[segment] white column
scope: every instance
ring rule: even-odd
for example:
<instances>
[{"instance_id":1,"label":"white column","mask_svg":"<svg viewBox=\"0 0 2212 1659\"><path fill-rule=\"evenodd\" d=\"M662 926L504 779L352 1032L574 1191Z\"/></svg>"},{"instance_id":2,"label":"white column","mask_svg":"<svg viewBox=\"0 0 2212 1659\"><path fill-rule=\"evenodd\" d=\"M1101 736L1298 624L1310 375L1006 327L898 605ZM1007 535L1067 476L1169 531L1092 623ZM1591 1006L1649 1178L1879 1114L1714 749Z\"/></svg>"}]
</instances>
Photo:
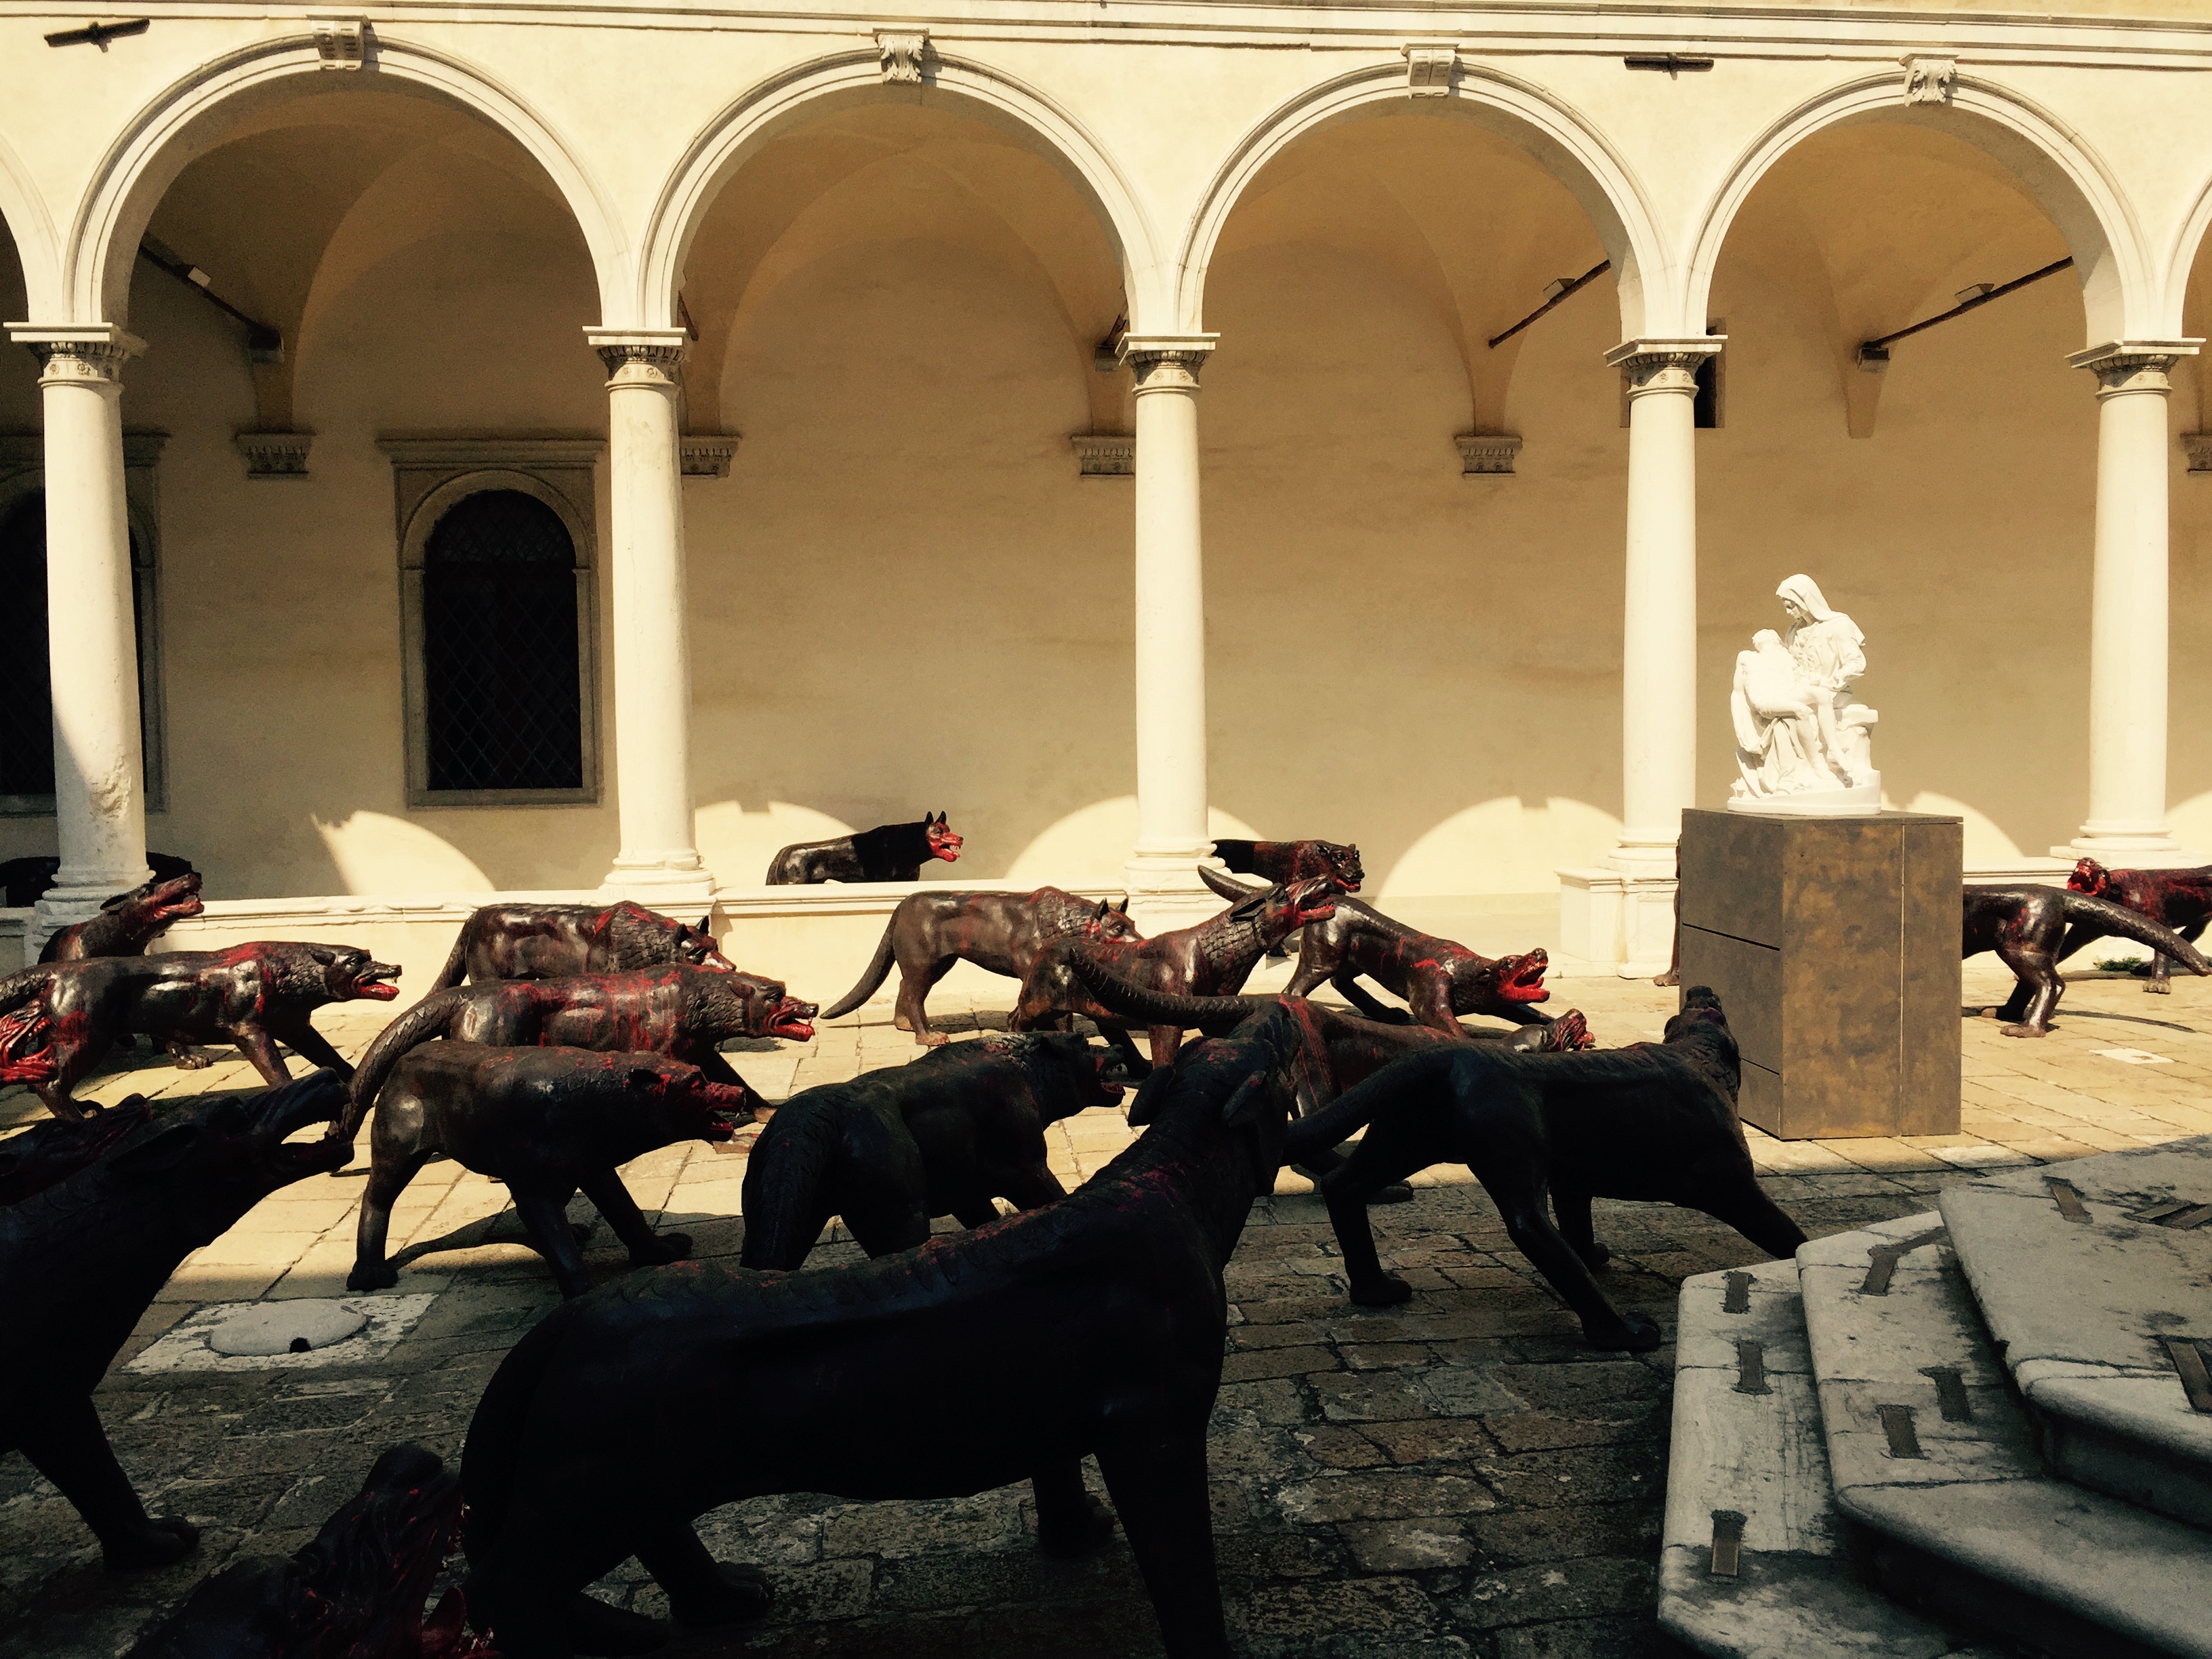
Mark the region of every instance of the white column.
<instances>
[{"instance_id":1,"label":"white column","mask_svg":"<svg viewBox=\"0 0 2212 1659\"><path fill-rule=\"evenodd\" d=\"M1626 377L1630 413L1623 656L1623 830L1607 864L1623 876L1623 976L1648 976L1663 970L1671 957L1676 848L1682 810L1694 802L1698 744L1695 422L1696 368L1723 347L1719 336L1676 339L1642 338L1625 342L1605 356Z\"/></svg>"},{"instance_id":2,"label":"white column","mask_svg":"<svg viewBox=\"0 0 2212 1659\"><path fill-rule=\"evenodd\" d=\"M2052 849L2061 856L2090 855L2111 865L2158 865L2184 861L2166 823L2168 669L2168 477L2172 447L2168 416L2169 371L2180 356L2196 355L2197 341L2112 342L2069 356L2069 365L2088 369L2097 376L2100 422L2091 629L2089 815L2071 846Z\"/></svg>"},{"instance_id":3,"label":"white column","mask_svg":"<svg viewBox=\"0 0 2212 1659\"><path fill-rule=\"evenodd\" d=\"M620 848L604 889L659 908L702 904L711 900L714 882L696 848L688 737L690 689L678 408L678 374L687 337L682 331L585 331L609 371L611 547L611 566L615 767Z\"/></svg>"},{"instance_id":4,"label":"white column","mask_svg":"<svg viewBox=\"0 0 2212 1659\"><path fill-rule=\"evenodd\" d=\"M1185 925L1218 910L1221 902L1196 879L1196 865L1209 851L1205 624L1197 417L1198 372L1218 336L1126 337L1121 349L1135 378L1135 674L1138 836L1126 873L1133 915L1148 933Z\"/></svg>"},{"instance_id":5,"label":"white column","mask_svg":"<svg viewBox=\"0 0 2212 1659\"><path fill-rule=\"evenodd\" d=\"M138 673L120 407L122 362L144 349L143 343L111 325L45 329L15 324L9 332L40 360L43 409L49 625L59 869L56 885L41 899L35 932L42 935L94 912L102 899L148 881Z\"/></svg>"}]
</instances>

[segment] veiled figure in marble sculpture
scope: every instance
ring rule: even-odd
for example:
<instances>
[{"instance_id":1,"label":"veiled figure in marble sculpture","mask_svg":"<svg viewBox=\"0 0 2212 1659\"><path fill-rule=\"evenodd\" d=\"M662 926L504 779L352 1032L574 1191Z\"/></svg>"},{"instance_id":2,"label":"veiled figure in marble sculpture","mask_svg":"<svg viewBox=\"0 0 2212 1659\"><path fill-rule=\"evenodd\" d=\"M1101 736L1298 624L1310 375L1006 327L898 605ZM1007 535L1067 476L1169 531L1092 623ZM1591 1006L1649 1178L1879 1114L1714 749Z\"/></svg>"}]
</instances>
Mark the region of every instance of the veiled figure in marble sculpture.
<instances>
[{"instance_id":1,"label":"veiled figure in marble sculpture","mask_svg":"<svg viewBox=\"0 0 2212 1659\"><path fill-rule=\"evenodd\" d=\"M1741 777L1731 791L1731 807L1804 811L1879 810L1881 779L1872 767L1869 729L1879 718L1875 711L1850 700L1850 686L1865 670L1863 633L1849 616L1829 606L1813 579L1799 574L1784 580L1777 590L1790 624L1786 637L1764 629L1753 635L1753 648L1738 653L1730 703Z\"/></svg>"}]
</instances>

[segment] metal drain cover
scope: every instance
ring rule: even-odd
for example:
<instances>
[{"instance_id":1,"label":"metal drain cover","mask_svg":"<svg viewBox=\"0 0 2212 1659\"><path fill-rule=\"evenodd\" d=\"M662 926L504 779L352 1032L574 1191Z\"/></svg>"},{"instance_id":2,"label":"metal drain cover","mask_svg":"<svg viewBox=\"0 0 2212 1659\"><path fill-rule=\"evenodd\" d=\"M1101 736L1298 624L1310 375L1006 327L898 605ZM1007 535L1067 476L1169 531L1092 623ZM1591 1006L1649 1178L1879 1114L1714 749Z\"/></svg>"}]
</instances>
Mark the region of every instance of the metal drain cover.
<instances>
[{"instance_id":1,"label":"metal drain cover","mask_svg":"<svg viewBox=\"0 0 2212 1659\"><path fill-rule=\"evenodd\" d=\"M216 1353L228 1356L259 1357L319 1350L353 1336L367 1324L366 1316L331 1299L301 1298L262 1303L225 1319L209 1334L206 1346Z\"/></svg>"}]
</instances>

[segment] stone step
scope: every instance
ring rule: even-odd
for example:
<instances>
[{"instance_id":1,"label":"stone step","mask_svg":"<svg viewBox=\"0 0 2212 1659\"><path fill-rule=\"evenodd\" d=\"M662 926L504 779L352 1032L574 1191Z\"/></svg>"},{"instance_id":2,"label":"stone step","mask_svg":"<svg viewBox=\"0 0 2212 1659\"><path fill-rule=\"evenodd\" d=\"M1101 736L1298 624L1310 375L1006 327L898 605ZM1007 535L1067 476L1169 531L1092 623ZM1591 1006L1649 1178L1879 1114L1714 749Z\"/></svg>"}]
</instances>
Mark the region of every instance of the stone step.
<instances>
[{"instance_id":1,"label":"stone step","mask_svg":"<svg viewBox=\"0 0 2212 1659\"><path fill-rule=\"evenodd\" d=\"M1926 1659L1966 1652L1962 1642L1865 1586L1852 1566L1833 1503L1794 1262L1782 1261L1688 1279L1680 1290L1673 1425L1660 1580L1659 1620L1670 1634L1702 1653L1732 1659Z\"/></svg>"},{"instance_id":2,"label":"stone step","mask_svg":"<svg viewBox=\"0 0 2212 1659\"><path fill-rule=\"evenodd\" d=\"M1941 1194L1942 1216L1984 1320L2041 1433L2043 1455L2055 1471L2080 1484L2201 1527L2212 1528L2212 1410L2194 1410L2180 1366L2192 1365L2210 1407L2212 1386L2203 1368L2212 1353L2212 1136L2038 1169L1992 1173Z\"/></svg>"},{"instance_id":3,"label":"stone step","mask_svg":"<svg viewBox=\"0 0 2212 1659\"><path fill-rule=\"evenodd\" d=\"M2212 1535L2047 1474L2035 1450L2029 1417L1981 1325L1968 1285L1945 1240L1941 1216L1933 1212L1808 1243L1797 1254L1803 1310L1837 1510L1869 1534L1868 1563L1876 1580L1899 1601L1989 1626L2061 1659L2131 1659L2152 1654L2212 1659Z\"/></svg>"}]
</instances>

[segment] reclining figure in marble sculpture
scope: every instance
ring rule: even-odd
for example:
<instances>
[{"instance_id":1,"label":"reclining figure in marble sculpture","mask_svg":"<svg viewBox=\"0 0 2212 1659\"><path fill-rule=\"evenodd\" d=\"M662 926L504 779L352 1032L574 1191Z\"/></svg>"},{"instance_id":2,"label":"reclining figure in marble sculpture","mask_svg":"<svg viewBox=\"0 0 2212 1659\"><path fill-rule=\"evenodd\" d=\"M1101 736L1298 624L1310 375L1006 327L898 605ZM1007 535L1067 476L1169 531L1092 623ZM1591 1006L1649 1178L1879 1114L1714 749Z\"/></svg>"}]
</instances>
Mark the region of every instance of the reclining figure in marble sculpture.
<instances>
[{"instance_id":1,"label":"reclining figure in marble sculpture","mask_svg":"<svg viewBox=\"0 0 2212 1659\"><path fill-rule=\"evenodd\" d=\"M1317 877L1249 893L1239 890L1231 908L1196 926L1144 939L1094 941L1067 934L1046 942L1024 981L1009 1026L1018 1031L1068 1022L1074 1015L1090 1018L1129 1057L1133 1071L1140 1076L1146 1066L1121 1020L1092 997L1073 969L1079 955L1100 961L1117 974L1155 990L1197 995L1229 994L1238 991L1268 948L1299 927L1332 915L1338 892L1333 878ZM1149 1032L1152 1065L1171 1064L1183 1039L1181 1024L1153 1024Z\"/></svg>"},{"instance_id":2,"label":"reclining figure in marble sculpture","mask_svg":"<svg viewBox=\"0 0 2212 1659\"><path fill-rule=\"evenodd\" d=\"M711 915L693 927L626 900L610 907L514 903L481 907L463 925L448 959L429 988L434 992L469 981L540 979L682 964L734 971L734 964L719 951L710 932Z\"/></svg>"},{"instance_id":3,"label":"reclining figure in marble sculpture","mask_svg":"<svg viewBox=\"0 0 2212 1659\"><path fill-rule=\"evenodd\" d=\"M115 1355L185 1257L222 1235L262 1199L300 1179L340 1168L347 1148L321 1135L290 1142L295 1131L336 1117L346 1101L342 1079L327 1069L281 1087L254 1093L203 1096L53 1186L0 1212L0 1451L18 1450L76 1506L99 1540L110 1570L166 1566L196 1548L198 1530L179 1516L149 1517L110 1446L91 1397Z\"/></svg>"},{"instance_id":4,"label":"reclining figure in marble sculpture","mask_svg":"<svg viewBox=\"0 0 2212 1659\"><path fill-rule=\"evenodd\" d=\"M803 1091L784 1103L751 1147L744 1179L742 1266L761 1271L798 1269L834 1215L872 1257L913 1248L928 1239L932 1217L950 1214L971 1229L997 1219L996 1197L1025 1211L1063 1197L1066 1190L1048 1169L1045 1127L1087 1109L1118 1104L1124 1090L1106 1077L1110 1054L1073 1033L999 1034L948 1046L911 1061Z\"/></svg>"},{"instance_id":5,"label":"reclining figure in marble sculpture","mask_svg":"<svg viewBox=\"0 0 2212 1659\"><path fill-rule=\"evenodd\" d=\"M963 837L950 830L943 811L918 822L880 826L831 840L787 846L774 855L764 879L766 884L811 884L830 882L912 882L919 879L922 866L932 860L957 862L963 848Z\"/></svg>"},{"instance_id":6,"label":"reclining figure in marble sculpture","mask_svg":"<svg viewBox=\"0 0 2212 1659\"><path fill-rule=\"evenodd\" d=\"M82 1115L70 1091L118 1042L134 1034L151 1036L164 1046L234 1044L270 1085L289 1080L279 1042L311 1063L349 1076L352 1069L309 1022L313 1009L337 1001L394 1000L400 970L350 946L276 942L248 944L223 951L94 958L34 966L0 979L0 1054L10 1051L19 1030L43 1020L54 1069L51 1079L31 1085L54 1115L70 1119Z\"/></svg>"},{"instance_id":7,"label":"reclining figure in marble sculpture","mask_svg":"<svg viewBox=\"0 0 2212 1659\"><path fill-rule=\"evenodd\" d=\"M444 1038L499 1048L550 1046L605 1052L647 1050L696 1066L709 1081L745 1089L743 1080L719 1051L718 1044L737 1037L811 1041L815 1006L791 998L781 982L741 972L678 965L621 973L529 981L505 981L434 991L386 1026L370 1044L351 1080L349 1110L337 1133L351 1139L402 1055L426 1042ZM756 1116L772 1109L753 1095Z\"/></svg>"},{"instance_id":8,"label":"reclining figure in marble sculpture","mask_svg":"<svg viewBox=\"0 0 2212 1659\"><path fill-rule=\"evenodd\" d=\"M1754 633L1752 649L1738 653L1729 701L1740 777L1732 787L1730 805L1737 807L1796 809L1821 805L1819 797L1829 796L1828 810L1879 810L1879 775L1872 766L1869 729L1879 720L1876 712L1850 700L1850 687L1866 670L1863 635L1849 616L1829 607L1811 577L1791 575L1777 588L1790 625L1786 637L1765 629Z\"/></svg>"},{"instance_id":9,"label":"reclining figure in marble sculpture","mask_svg":"<svg viewBox=\"0 0 2212 1659\"><path fill-rule=\"evenodd\" d=\"M426 1619L426 1601L458 1542L462 1513L459 1479L434 1453L412 1444L392 1447L378 1458L358 1492L325 1521L314 1538L288 1558L250 1554L201 1581L183 1605L141 1638L126 1659L499 1659L491 1644L466 1633L465 1597L449 1587Z\"/></svg>"},{"instance_id":10,"label":"reclining figure in marble sculpture","mask_svg":"<svg viewBox=\"0 0 2212 1659\"><path fill-rule=\"evenodd\" d=\"M1227 1329L1223 1273L1256 1197L1271 1190L1297 1091L1311 1086L1294 1019L1280 1012L1190 1048L1146 1081L1129 1115L1146 1132L1068 1198L858 1266L764 1274L693 1262L613 1283L547 1316L513 1348L486 1389L468 1432L463 1469L471 1609L498 1633L503 1659L557 1659L644 1622L584 1596L584 1588L632 1554L660 1582L679 1624L711 1624L760 1614L767 1597L713 1559L691 1526L707 1510L761 1495L813 1492L859 1501L966 1496L1030 1479L1037 1489L1041 1535L1082 1535L1090 1529L1078 1461L1094 1453L1151 1595L1170 1659L1226 1659L1231 1652L1217 1575L1206 1449Z\"/></svg>"},{"instance_id":11,"label":"reclining figure in marble sculpture","mask_svg":"<svg viewBox=\"0 0 2212 1659\"><path fill-rule=\"evenodd\" d=\"M822 1014L824 1020L841 1018L863 1005L882 986L895 963L902 975L893 1020L897 1030L912 1032L918 1045L937 1047L948 1039L929 1025L924 1001L929 991L957 962L966 960L995 974L1023 980L1047 942L1066 934L1092 940L1134 941L1142 936L1127 917L1127 902L1088 902L1052 886L1025 893L928 890L909 895L896 907L867 969L854 987Z\"/></svg>"},{"instance_id":12,"label":"reclining figure in marble sculpture","mask_svg":"<svg viewBox=\"0 0 2212 1659\"><path fill-rule=\"evenodd\" d=\"M2096 929L2091 937L2118 936L2139 942L2199 975L2212 974L2212 963L2185 939L2160 923L2119 904L2080 892L2038 884L1967 885L1962 890L1962 958L1992 951L2017 977L2015 989L1996 1014L2008 1036L2037 1039L2045 1035L2065 986L2057 969L2072 928Z\"/></svg>"},{"instance_id":13,"label":"reclining figure in marble sculpture","mask_svg":"<svg viewBox=\"0 0 2212 1659\"><path fill-rule=\"evenodd\" d=\"M1662 1043L1565 1054L1523 1054L1500 1044L1454 1044L1396 1060L1291 1129L1285 1155L1304 1159L1365 1127L1360 1146L1320 1182L1346 1264L1352 1302L1363 1306L1394 1306L1412 1296L1407 1282L1382 1270L1364 1212L1368 1197L1382 1186L1439 1163L1466 1164L1498 1206L1512 1241L1578 1316L1592 1347L1644 1352L1659 1346L1662 1334L1645 1314L1616 1310L1591 1276L1610 1255L1594 1237L1590 1205L1594 1196L1677 1204L1714 1216L1774 1256L1790 1256L1807 1236L1759 1188L1736 1112L1739 1054L1717 995L1704 987L1688 988Z\"/></svg>"},{"instance_id":14,"label":"reclining figure in marble sculpture","mask_svg":"<svg viewBox=\"0 0 2212 1659\"><path fill-rule=\"evenodd\" d=\"M2163 925L2193 944L2202 937L2212 918L2212 866L2158 870L2112 870L2093 858L2082 857L2068 879L2068 890L2118 904ZM2072 922L2058 951L2062 961L2106 933L2104 929L2091 921ZM2150 976L2143 989L2150 994L2170 994L2170 958L2161 951L2153 955Z\"/></svg>"},{"instance_id":15,"label":"reclining figure in marble sculpture","mask_svg":"<svg viewBox=\"0 0 2212 1659\"><path fill-rule=\"evenodd\" d=\"M1490 1016L1522 1025L1546 1025L1549 1019L1532 1006L1549 998L1542 981L1549 964L1544 949L1491 960L1451 940L1417 932L1349 896L1339 898L1332 916L1304 931L1297 965L1283 994L1303 999L1326 981L1370 1019L1387 1023L1410 1020L1449 1036L1460 1036L1459 1015ZM1249 901L1254 892L1201 866L1200 877L1217 894ZM1408 1011L1392 1010L1376 1000L1357 981L1364 974L1407 1001Z\"/></svg>"},{"instance_id":16,"label":"reclining figure in marble sculpture","mask_svg":"<svg viewBox=\"0 0 2212 1659\"><path fill-rule=\"evenodd\" d=\"M708 1081L696 1066L653 1053L598 1053L565 1048L500 1048L446 1039L402 1055L378 1098L371 1137L372 1164L357 1223L356 1262L346 1282L355 1291L388 1288L398 1279L385 1253L391 1207L416 1173L439 1154L507 1183L534 1249L546 1261L564 1297L575 1298L587 1289L576 1234L566 1219L566 1206L580 1188L594 1204L637 1265L660 1265L688 1256L691 1240L681 1233L654 1234L620 1177L619 1166L658 1148L690 1139L726 1142L735 1135L734 1114L750 1113L754 1097L748 1090Z\"/></svg>"}]
</instances>

